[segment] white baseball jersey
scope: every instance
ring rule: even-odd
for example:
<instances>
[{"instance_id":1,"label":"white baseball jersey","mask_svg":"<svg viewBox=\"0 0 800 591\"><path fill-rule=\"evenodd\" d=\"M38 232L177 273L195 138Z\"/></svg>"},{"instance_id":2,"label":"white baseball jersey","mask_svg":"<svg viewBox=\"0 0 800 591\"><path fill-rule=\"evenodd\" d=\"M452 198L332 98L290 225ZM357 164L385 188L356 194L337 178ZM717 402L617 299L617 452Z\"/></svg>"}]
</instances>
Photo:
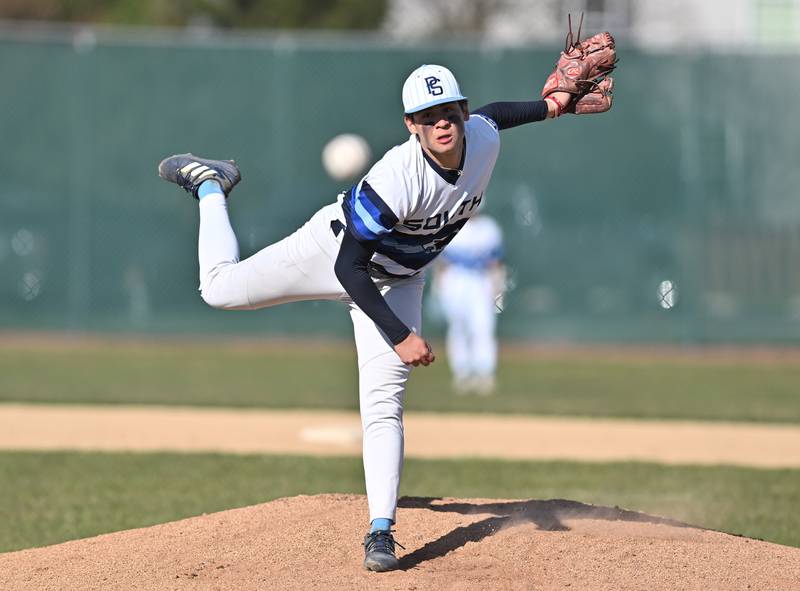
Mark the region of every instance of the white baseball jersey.
<instances>
[{"instance_id":1,"label":"white baseball jersey","mask_svg":"<svg viewBox=\"0 0 800 591\"><path fill-rule=\"evenodd\" d=\"M437 166L423 151L416 136L411 136L407 142L392 149L374 165L363 179L344 195L342 206L346 223L353 235L361 241L377 241L377 248L371 262L373 269L388 276L407 277L415 274L428 265L456 235L470 217L476 213L484 195L499 153L500 142L498 129L490 119L474 114L465 123L466 150L460 174Z\"/></svg>"}]
</instances>

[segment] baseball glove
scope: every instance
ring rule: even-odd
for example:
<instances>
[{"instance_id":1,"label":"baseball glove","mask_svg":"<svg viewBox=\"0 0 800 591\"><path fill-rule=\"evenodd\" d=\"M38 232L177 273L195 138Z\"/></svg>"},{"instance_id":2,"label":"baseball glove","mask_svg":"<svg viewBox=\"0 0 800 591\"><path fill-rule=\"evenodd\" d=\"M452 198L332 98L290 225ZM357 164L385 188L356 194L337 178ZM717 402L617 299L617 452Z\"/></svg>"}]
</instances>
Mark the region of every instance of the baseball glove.
<instances>
[{"instance_id":1,"label":"baseball glove","mask_svg":"<svg viewBox=\"0 0 800 591\"><path fill-rule=\"evenodd\" d=\"M596 84L591 91L570 102L567 106L564 112L579 115L601 113L609 110L612 106L613 94L613 78L606 77Z\"/></svg>"},{"instance_id":2,"label":"baseball glove","mask_svg":"<svg viewBox=\"0 0 800 591\"><path fill-rule=\"evenodd\" d=\"M583 41L580 40L583 18L582 14L576 38L572 35L571 17L569 17L569 30L566 38L565 47L553 71L548 77L542 91L543 98L555 92L567 92L578 98L594 91L605 77L613 71L616 66L617 59L614 40L609 32L599 33Z\"/></svg>"}]
</instances>

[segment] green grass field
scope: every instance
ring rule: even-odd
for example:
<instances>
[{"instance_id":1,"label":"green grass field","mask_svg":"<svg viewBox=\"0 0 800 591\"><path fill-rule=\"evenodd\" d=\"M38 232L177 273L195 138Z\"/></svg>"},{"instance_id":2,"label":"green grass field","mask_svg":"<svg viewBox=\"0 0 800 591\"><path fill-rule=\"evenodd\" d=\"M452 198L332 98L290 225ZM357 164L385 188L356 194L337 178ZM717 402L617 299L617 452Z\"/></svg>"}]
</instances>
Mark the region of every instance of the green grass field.
<instances>
[{"instance_id":1,"label":"green grass field","mask_svg":"<svg viewBox=\"0 0 800 591\"><path fill-rule=\"evenodd\" d=\"M283 344L187 342L106 342L60 341L54 344L5 344L0 349L0 401L120 404L212 405L242 407L357 409L357 397L355 356L351 344ZM747 361L738 356L729 360L705 360L700 356L673 356L656 353L629 359L599 351L540 355L514 352L501 358L498 394L489 398L454 396L450 390L448 369L444 357L430 367L415 369L409 384L406 408L417 411L527 413L548 415L784 422L800 423L800 363L791 360Z\"/></svg>"},{"instance_id":2,"label":"green grass field","mask_svg":"<svg viewBox=\"0 0 800 591\"><path fill-rule=\"evenodd\" d=\"M277 497L322 492L363 492L363 474L359 459L160 454L113 454L0 452L0 551L32 547L266 501ZM55 340L0 340L0 402L202 405L245 407L357 409L355 357L350 344L143 341ZM525 413L594 417L667 418L800 423L800 365L789 358L757 359L648 354L627 357L600 351L550 353L514 351L502 358L497 395L485 399L453 396L445 359L413 373L407 396L408 410ZM541 499L562 498L662 515L700 526L800 547L800 470L772 470L718 467L683 467L642 464L599 464L489 461L407 461L402 488L403 495Z\"/></svg>"},{"instance_id":3,"label":"green grass field","mask_svg":"<svg viewBox=\"0 0 800 591\"><path fill-rule=\"evenodd\" d=\"M45 545L107 532L145 526L195 515L264 502L278 497L325 492L363 493L363 475L360 459L158 454L42 453L0 453L0 546L0 552ZM651 464L599 464L556 462L444 461L408 460L401 492L407 496L437 496L538 499L561 498L607 506L615 506L676 519L690 524L800 547L800 470L788 470L662 466ZM397 524L401 540L403 523Z\"/></svg>"}]
</instances>

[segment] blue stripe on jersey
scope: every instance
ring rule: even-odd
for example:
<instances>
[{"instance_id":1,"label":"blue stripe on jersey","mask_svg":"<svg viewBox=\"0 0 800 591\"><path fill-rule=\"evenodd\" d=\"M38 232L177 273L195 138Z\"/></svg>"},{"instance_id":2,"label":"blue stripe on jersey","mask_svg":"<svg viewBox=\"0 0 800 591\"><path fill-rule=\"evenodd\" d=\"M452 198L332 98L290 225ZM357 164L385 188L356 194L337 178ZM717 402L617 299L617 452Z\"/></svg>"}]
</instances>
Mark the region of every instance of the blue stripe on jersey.
<instances>
[{"instance_id":1,"label":"blue stripe on jersey","mask_svg":"<svg viewBox=\"0 0 800 591\"><path fill-rule=\"evenodd\" d=\"M360 186L356 185L348 192L343 201L343 209L348 226L356 238L362 241L372 241L392 231L393 227L398 223L398 218L368 183L367 181L363 181Z\"/></svg>"},{"instance_id":2,"label":"blue stripe on jersey","mask_svg":"<svg viewBox=\"0 0 800 591\"><path fill-rule=\"evenodd\" d=\"M381 237L376 249L377 253L381 254L409 269L419 270L441 253L467 221L466 218L444 227L434 234L412 235L399 232L395 230L388 234Z\"/></svg>"},{"instance_id":3,"label":"blue stripe on jersey","mask_svg":"<svg viewBox=\"0 0 800 591\"><path fill-rule=\"evenodd\" d=\"M502 246L498 246L491 250L489 257L490 256L492 259L497 260L501 260L503 259L505 255L504 250Z\"/></svg>"},{"instance_id":4,"label":"blue stripe on jersey","mask_svg":"<svg viewBox=\"0 0 800 591\"><path fill-rule=\"evenodd\" d=\"M479 270L487 268L492 263L502 259L502 248L497 247L488 252L477 254L450 249L446 249L441 255L448 263L468 269Z\"/></svg>"},{"instance_id":5,"label":"blue stripe on jersey","mask_svg":"<svg viewBox=\"0 0 800 591\"><path fill-rule=\"evenodd\" d=\"M357 217L355 218L359 223L360 229L365 235L372 234L374 238L389 231L374 220L380 217L368 201L366 203L362 200L356 199L354 202L354 212Z\"/></svg>"}]
</instances>

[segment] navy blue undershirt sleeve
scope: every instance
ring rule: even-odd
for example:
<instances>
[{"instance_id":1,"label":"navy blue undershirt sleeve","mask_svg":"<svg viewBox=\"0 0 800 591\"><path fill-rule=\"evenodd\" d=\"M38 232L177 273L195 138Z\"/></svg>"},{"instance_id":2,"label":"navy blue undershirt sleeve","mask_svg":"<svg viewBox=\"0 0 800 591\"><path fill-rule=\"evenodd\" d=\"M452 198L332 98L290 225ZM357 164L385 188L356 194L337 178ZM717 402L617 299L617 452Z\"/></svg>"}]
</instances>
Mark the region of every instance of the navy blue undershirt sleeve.
<instances>
[{"instance_id":1,"label":"navy blue undershirt sleeve","mask_svg":"<svg viewBox=\"0 0 800 591\"><path fill-rule=\"evenodd\" d=\"M345 229L341 246L335 263L334 270L337 278L357 306L382 330L393 345L399 344L411 333L410 329L396 316L380 293L369 274L368 265L375 251L376 242L361 242L352 235L349 230Z\"/></svg>"},{"instance_id":2,"label":"navy blue undershirt sleeve","mask_svg":"<svg viewBox=\"0 0 800 591\"><path fill-rule=\"evenodd\" d=\"M475 110L471 113L485 116L494 121L500 130L508 129L514 127L527 123L541 121L547 118L548 108L546 101L542 100L535 101L509 102L498 102L490 103Z\"/></svg>"}]
</instances>

